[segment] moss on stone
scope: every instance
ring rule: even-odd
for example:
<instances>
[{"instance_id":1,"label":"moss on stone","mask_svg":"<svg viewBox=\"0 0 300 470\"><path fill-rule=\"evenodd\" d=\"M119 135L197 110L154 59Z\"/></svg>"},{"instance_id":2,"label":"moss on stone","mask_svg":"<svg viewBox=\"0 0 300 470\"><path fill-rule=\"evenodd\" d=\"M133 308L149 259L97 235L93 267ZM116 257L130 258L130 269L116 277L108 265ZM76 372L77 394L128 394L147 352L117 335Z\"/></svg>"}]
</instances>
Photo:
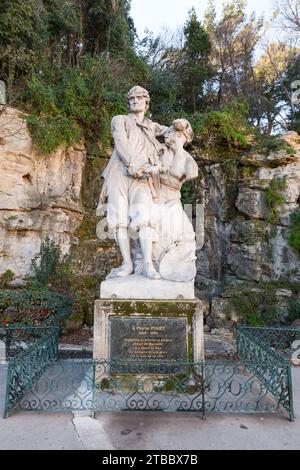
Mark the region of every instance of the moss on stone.
<instances>
[{"instance_id":1,"label":"moss on stone","mask_svg":"<svg viewBox=\"0 0 300 470\"><path fill-rule=\"evenodd\" d=\"M81 241L86 240L95 239L96 237L96 224L97 226L95 215L90 214L86 213L78 231L79 238Z\"/></svg>"},{"instance_id":2,"label":"moss on stone","mask_svg":"<svg viewBox=\"0 0 300 470\"><path fill-rule=\"evenodd\" d=\"M291 248L293 248L300 256L300 209L298 208L292 213L291 218L291 225L288 243Z\"/></svg>"},{"instance_id":3,"label":"moss on stone","mask_svg":"<svg viewBox=\"0 0 300 470\"><path fill-rule=\"evenodd\" d=\"M293 282L288 279L282 279L274 281L261 281L255 284L246 282L242 285L234 286L230 286L223 292L222 297L224 300L224 313L227 319L231 321L233 312L239 318L240 322L248 324L252 326L259 326L286 323L292 315L287 318L287 314L292 310L289 305L296 305L300 294L300 284L297 282ZM281 301L282 297L277 292L284 289L291 291L291 295L285 311L282 307Z\"/></svg>"},{"instance_id":4,"label":"moss on stone","mask_svg":"<svg viewBox=\"0 0 300 470\"><path fill-rule=\"evenodd\" d=\"M74 300L72 311L70 318L70 322L77 322L79 328L84 323L91 325L93 321L94 302L96 297L96 291L98 286L99 280L96 276L75 276L72 284L71 293Z\"/></svg>"},{"instance_id":5,"label":"moss on stone","mask_svg":"<svg viewBox=\"0 0 300 470\"><path fill-rule=\"evenodd\" d=\"M135 300L129 301L119 300L108 300L107 302L112 305L113 311L116 314L126 315L131 314L139 313L140 314L150 315L154 317L157 316L165 316L169 315L176 316L187 316L188 318L192 318L196 310L197 306L197 301L179 301L181 300L167 301Z\"/></svg>"},{"instance_id":6,"label":"moss on stone","mask_svg":"<svg viewBox=\"0 0 300 470\"><path fill-rule=\"evenodd\" d=\"M122 317L125 316L140 316L152 318L171 318L182 317L187 319L187 360L193 360L193 353L194 349L193 344L193 324L194 314L196 313L198 305L198 301L190 300L181 301L181 300L166 301L162 300L146 301L148 300L126 300L112 299L110 300L97 300L102 303L102 308L106 308L113 315Z\"/></svg>"},{"instance_id":7,"label":"moss on stone","mask_svg":"<svg viewBox=\"0 0 300 470\"><path fill-rule=\"evenodd\" d=\"M267 220L270 224L278 224L278 209L285 201L284 194L283 194L286 189L287 185L285 178L274 178L271 182L269 188L266 189L265 194L265 200L267 205L269 209L269 214Z\"/></svg>"},{"instance_id":8,"label":"moss on stone","mask_svg":"<svg viewBox=\"0 0 300 470\"><path fill-rule=\"evenodd\" d=\"M295 155L297 153L296 149L292 146L288 147L286 150L288 155Z\"/></svg>"}]
</instances>

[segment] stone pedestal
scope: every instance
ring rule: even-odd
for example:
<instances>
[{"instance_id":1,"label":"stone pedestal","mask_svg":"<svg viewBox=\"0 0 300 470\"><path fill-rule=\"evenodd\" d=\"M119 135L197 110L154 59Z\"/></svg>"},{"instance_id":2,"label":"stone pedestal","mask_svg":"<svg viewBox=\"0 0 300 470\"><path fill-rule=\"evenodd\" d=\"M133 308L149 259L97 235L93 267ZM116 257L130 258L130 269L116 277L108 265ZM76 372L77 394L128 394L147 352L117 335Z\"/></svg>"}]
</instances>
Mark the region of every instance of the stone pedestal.
<instances>
[{"instance_id":1,"label":"stone pedestal","mask_svg":"<svg viewBox=\"0 0 300 470\"><path fill-rule=\"evenodd\" d=\"M194 291L194 281L182 282L175 282L162 279L156 280L150 279L138 274L134 274L123 278L113 278L102 281L100 289L100 298L105 299L115 298L122 299L155 299L160 300L164 299L168 300L173 299L185 299L192 300L195 298Z\"/></svg>"},{"instance_id":2,"label":"stone pedestal","mask_svg":"<svg viewBox=\"0 0 300 470\"><path fill-rule=\"evenodd\" d=\"M127 357L122 357L123 360L140 360L175 361L192 361L197 362L204 359L203 305L199 299L187 300L161 300L119 299L102 299L95 301L94 322L94 349L93 353L94 359L100 359L109 360L115 358L110 356L112 351L122 351L122 341L127 342L125 349ZM112 318L114 323L113 331L117 331L117 337L113 338L114 343L113 348L111 343L112 325ZM118 324L118 329L114 328L116 319L122 320ZM170 355L176 357L168 357L168 344L170 344ZM183 336L186 331L186 343ZM171 334L174 327L175 334ZM140 357L133 357L139 354L140 350ZM129 342L131 349L127 347ZM178 341L178 348L175 347ZM139 349L139 340L141 345Z\"/></svg>"}]
</instances>

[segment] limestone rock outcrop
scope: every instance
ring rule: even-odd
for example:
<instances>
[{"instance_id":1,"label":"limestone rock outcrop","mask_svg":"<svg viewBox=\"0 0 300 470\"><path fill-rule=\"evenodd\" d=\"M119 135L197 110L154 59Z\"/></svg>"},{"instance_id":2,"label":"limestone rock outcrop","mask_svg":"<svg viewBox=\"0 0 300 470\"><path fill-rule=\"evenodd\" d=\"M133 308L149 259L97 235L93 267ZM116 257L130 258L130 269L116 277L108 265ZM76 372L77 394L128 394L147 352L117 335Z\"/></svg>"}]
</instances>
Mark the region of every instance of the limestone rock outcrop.
<instances>
[{"instance_id":1,"label":"limestone rock outcrop","mask_svg":"<svg viewBox=\"0 0 300 470\"><path fill-rule=\"evenodd\" d=\"M279 138L286 143L280 150L252 154L250 153L234 161L234 155L231 161L221 160L217 163L214 161L209 165L206 158L197 162L202 169L202 179L197 190L202 196L205 218L204 228L205 238L203 249L198 252L197 275L197 287L210 301L211 319L215 319L220 327L222 322L229 324L238 320L243 304L237 310L229 297L235 297L242 286L249 290L258 289L263 292L266 285L291 283L300 284L300 254L288 245L291 228L291 216L295 210L300 209L300 138L296 132L289 132ZM280 306L282 302L278 293L276 303ZM283 302L285 312L287 312L288 302ZM225 293L230 288L230 296ZM277 183L284 181L283 186ZM259 298L265 297L262 293Z\"/></svg>"},{"instance_id":2,"label":"limestone rock outcrop","mask_svg":"<svg viewBox=\"0 0 300 470\"><path fill-rule=\"evenodd\" d=\"M34 147L24 119L21 112L13 108L5 107L0 111L0 274L9 269L13 271L17 277L22 277L29 272L31 260L39 251L42 242L47 236L60 245L63 253L69 252L73 235L81 223L83 216L83 209L81 201L81 195L83 172L86 159L86 153L83 143L65 149L61 148L48 156L41 155Z\"/></svg>"}]
</instances>

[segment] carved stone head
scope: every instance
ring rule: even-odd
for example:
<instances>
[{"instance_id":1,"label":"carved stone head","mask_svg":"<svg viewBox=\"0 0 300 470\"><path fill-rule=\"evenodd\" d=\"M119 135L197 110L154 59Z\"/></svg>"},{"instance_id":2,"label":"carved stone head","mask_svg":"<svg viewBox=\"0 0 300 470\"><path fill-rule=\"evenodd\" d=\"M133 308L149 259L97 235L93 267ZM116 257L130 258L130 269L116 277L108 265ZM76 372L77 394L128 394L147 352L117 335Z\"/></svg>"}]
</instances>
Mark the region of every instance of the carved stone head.
<instances>
[{"instance_id":1,"label":"carved stone head","mask_svg":"<svg viewBox=\"0 0 300 470\"><path fill-rule=\"evenodd\" d=\"M143 88L139 86L134 86L129 90L128 95L127 95L129 108L131 112L140 112L142 111L147 112L149 108L150 101L150 97L148 91Z\"/></svg>"},{"instance_id":2,"label":"carved stone head","mask_svg":"<svg viewBox=\"0 0 300 470\"><path fill-rule=\"evenodd\" d=\"M176 145L179 141L183 147L184 146L192 142L194 135L192 128L189 122L185 119L177 119L173 121L172 125L165 134L165 142L168 147L172 148Z\"/></svg>"}]
</instances>

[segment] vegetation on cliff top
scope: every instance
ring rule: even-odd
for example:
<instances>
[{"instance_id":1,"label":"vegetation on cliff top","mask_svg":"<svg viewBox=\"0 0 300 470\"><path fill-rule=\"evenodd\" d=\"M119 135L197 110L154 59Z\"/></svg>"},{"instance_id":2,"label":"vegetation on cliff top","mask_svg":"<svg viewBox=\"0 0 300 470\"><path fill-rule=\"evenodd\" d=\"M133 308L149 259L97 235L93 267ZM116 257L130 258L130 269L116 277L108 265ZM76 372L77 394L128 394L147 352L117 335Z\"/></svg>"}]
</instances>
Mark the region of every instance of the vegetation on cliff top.
<instances>
[{"instance_id":1,"label":"vegetation on cliff top","mask_svg":"<svg viewBox=\"0 0 300 470\"><path fill-rule=\"evenodd\" d=\"M284 42L269 44L257 61L256 50L265 26L263 19L247 14L244 0L227 1L217 18L215 4L211 1L201 22L192 8L180 34L162 33L155 37L150 31L141 39L137 37L130 11L130 0L9 0L0 4L0 73L7 86L9 104L24 109L28 114L27 120L35 143L43 153L48 154L61 145L68 145L84 137L108 146L110 139L110 120L113 115L126 112L126 92L136 82L150 90L151 98L151 111L154 119L170 124L172 118L181 115L191 120L198 138L208 148L224 144L231 149L245 149L248 145L248 133L253 134L253 128L268 134L281 127L291 128L296 126L298 109L292 102L288 89L294 78L299 75L299 48Z\"/></svg>"},{"instance_id":2,"label":"vegetation on cliff top","mask_svg":"<svg viewBox=\"0 0 300 470\"><path fill-rule=\"evenodd\" d=\"M292 247L300 256L300 209L298 208L292 213L291 220L291 226L289 240L289 246Z\"/></svg>"}]
</instances>

